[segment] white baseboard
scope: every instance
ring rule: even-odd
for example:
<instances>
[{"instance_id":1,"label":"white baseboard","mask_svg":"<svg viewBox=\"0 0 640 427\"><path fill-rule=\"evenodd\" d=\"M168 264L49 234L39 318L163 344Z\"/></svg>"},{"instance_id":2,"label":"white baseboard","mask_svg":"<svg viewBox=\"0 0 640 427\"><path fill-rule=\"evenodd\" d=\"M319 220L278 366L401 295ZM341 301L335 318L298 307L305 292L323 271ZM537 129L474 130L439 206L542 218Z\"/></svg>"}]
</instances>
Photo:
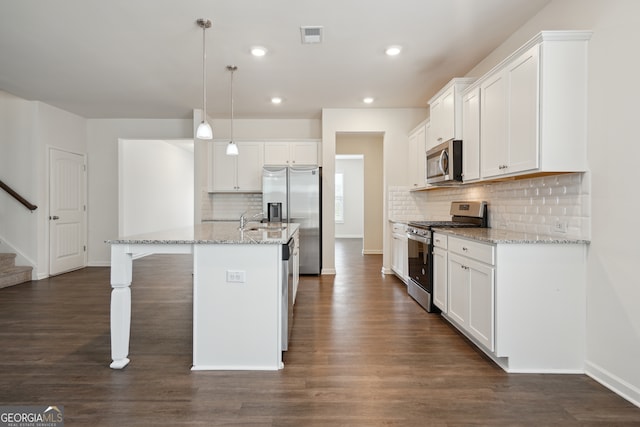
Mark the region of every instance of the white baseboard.
<instances>
[{"instance_id":1,"label":"white baseboard","mask_svg":"<svg viewBox=\"0 0 640 427\"><path fill-rule=\"evenodd\" d=\"M364 249L362 252L363 255L382 255L383 253L383 251L379 249Z\"/></svg>"},{"instance_id":2,"label":"white baseboard","mask_svg":"<svg viewBox=\"0 0 640 427\"><path fill-rule=\"evenodd\" d=\"M321 273L321 275L336 275L336 271L335 268L322 268Z\"/></svg>"},{"instance_id":3,"label":"white baseboard","mask_svg":"<svg viewBox=\"0 0 640 427\"><path fill-rule=\"evenodd\" d=\"M92 261L87 264L88 267L110 267L110 262L108 261Z\"/></svg>"},{"instance_id":4,"label":"white baseboard","mask_svg":"<svg viewBox=\"0 0 640 427\"><path fill-rule=\"evenodd\" d=\"M585 363L585 373L590 377L601 384L630 402L640 408L640 388L633 385L591 362L587 361Z\"/></svg>"}]
</instances>

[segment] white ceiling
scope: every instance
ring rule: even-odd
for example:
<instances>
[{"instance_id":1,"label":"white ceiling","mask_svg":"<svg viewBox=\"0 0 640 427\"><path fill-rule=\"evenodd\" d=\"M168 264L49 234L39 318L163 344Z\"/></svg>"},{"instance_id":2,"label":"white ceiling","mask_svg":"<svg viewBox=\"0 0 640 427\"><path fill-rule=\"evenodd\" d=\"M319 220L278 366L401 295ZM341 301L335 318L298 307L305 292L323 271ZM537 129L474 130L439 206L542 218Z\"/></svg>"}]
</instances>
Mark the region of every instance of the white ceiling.
<instances>
[{"instance_id":1,"label":"white ceiling","mask_svg":"<svg viewBox=\"0 0 640 427\"><path fill-rule=\"evenodd\" d=\"M376 100L369 108L425 107L429 98L452 77L463 75L551 0L126 0L0 0L0 89L26 99L42 101L87 118L189 118L193 109L202 107L202 29L195 24L198 17L213 20L212 28L207 30L208 112L211 117L229 117L230 75L225 65L238 65L234 80L234 105L236 118L320 118L321 108L363 108L362 97L371 95ZM299 26L324 26L323 44L302 45ZM252 57L248 50L255 45L265 46L270 52L263 58ZM402 45L403 51L399 57L387 57L383 51L390 45ZM280 106L270 105L269 98L278 95L285 100Z\"/></svg>"}]
</instances>

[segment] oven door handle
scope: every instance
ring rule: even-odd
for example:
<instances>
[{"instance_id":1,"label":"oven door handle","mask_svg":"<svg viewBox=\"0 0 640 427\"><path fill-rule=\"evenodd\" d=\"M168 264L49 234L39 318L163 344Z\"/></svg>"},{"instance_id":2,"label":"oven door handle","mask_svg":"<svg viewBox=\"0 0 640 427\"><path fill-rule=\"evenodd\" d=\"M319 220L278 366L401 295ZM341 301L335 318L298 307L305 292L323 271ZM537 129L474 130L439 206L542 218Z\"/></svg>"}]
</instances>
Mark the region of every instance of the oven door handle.
<instances>
[{"instance_id":1,"label":"oven door handle","mask_svg":"<svg viewBox=\"0 0 640 427\"><path fill-rule=\"evenodd\" d=\"M430 243L429 238L420 236L415 234L409 233L407 233L407 238L413 240L427 244L429 244Z\"/></svg>"}]
</instances>

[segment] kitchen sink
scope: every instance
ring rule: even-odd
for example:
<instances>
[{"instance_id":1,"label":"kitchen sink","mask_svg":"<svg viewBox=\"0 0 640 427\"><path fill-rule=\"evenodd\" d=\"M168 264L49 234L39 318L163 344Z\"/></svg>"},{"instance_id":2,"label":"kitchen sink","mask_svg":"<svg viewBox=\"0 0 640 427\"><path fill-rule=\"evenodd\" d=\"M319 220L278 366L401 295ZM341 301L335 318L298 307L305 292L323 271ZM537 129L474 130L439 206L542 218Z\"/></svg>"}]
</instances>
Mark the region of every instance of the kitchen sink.
<instances>
[{"instance_id":1,"label":"kitchen sink","mask_svg":"<svg viewBox=\"0 0 640 427\"><path fill-rule=\"evenodd\" d=\"M244 229L246 230L244 231L279 231L283 230L287 228L287 225L283 224L276 224L262 223L260 224L253 225Z\"/></svg>"}]
</instances>

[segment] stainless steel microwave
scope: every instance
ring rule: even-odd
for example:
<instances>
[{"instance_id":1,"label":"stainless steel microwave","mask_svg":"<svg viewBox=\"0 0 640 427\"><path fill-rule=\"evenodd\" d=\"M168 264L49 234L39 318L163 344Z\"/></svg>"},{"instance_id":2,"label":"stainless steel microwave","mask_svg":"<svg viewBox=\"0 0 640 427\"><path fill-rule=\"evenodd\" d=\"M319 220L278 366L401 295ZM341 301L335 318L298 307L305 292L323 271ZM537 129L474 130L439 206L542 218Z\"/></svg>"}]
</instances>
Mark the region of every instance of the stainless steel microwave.
<instances>
[{"instance_id":1,"label":"stainless steel microwave","mask_svg":"<svg viewBox=\"0 0 640 427\"><path fill-rule=\"evenodd\" d=\"M451 139L431 149L426 152L426 171L427 183L432 184L449 184L462 182L462 141Z\"/></svg>"}]
</instances>

